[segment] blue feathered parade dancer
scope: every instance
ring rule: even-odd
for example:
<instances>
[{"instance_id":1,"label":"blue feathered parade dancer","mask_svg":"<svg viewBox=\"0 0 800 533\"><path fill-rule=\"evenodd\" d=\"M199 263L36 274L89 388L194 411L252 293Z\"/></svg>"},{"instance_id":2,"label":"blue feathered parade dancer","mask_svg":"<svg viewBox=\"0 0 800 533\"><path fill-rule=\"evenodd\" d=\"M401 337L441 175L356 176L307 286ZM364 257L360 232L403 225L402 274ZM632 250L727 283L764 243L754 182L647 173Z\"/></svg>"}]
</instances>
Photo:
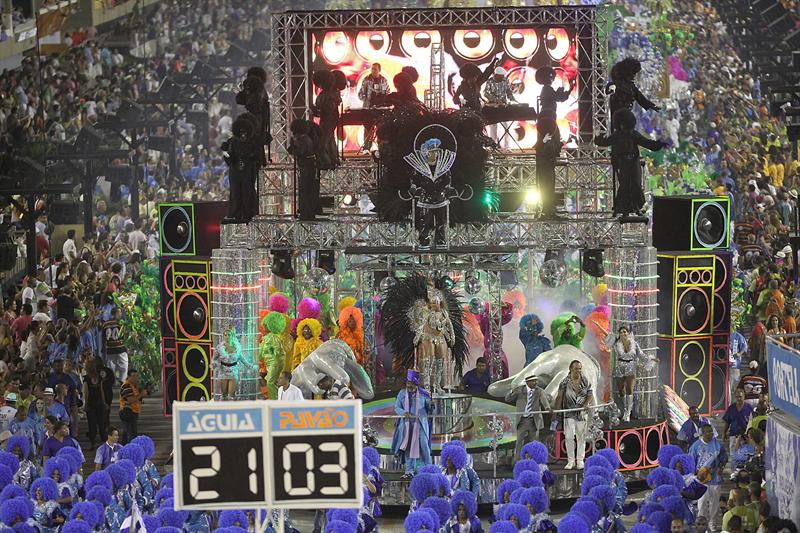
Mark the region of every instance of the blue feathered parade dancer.
<instances>
[{"instance_id":1,"label":"blue feathered parade dancer","mask_svg":"<svg viewBox=\"0 0 800 533\"><path fill-rule=\"evenodd\" d=\"M552 349L551 343L549 339L541 334L544 327L542 322L536 314L526 314L520 320L519 339L525 348L525 367L532 362L542 353Z\"/></svg>"},{"instance_id":2,"label":"blue feathered parade dancer","mask_svg":"<svg viewBox=\"0 0 800 533\"><path fill-rule=\"evenodd\" d=\"M410 479L419 466L432 463L431 450L431 431L428 417L433 414L434 408L430 393L420 387L420 375L418 371L408 370L406 380L406 387L399 392L395 404L395 414L402 416L396 422L392 443L392 452L398 459L404 463L404 479Z\"/></svg>"}]
</instances>

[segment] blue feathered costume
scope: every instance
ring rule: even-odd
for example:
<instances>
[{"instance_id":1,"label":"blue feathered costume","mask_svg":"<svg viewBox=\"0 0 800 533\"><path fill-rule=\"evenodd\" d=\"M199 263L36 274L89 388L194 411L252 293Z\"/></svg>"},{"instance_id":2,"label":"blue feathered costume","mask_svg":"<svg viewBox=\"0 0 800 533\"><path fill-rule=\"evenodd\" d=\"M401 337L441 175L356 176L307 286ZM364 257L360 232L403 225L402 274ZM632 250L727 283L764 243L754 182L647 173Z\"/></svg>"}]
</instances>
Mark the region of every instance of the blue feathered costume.
<instances>
[{"instance_id":1,"label":"blue feathered costume","mask_svg":"<svg viewBox=\"0 0 800 533\"><path fill-rule=\"evenodd\" d=\"M525 366L531 363L542 353L552 349L551 343L549 339L542 335L543 328L543 324L536 314L526 314L520 320L519 338L525 348Z\"/></svg>"}]
</instances>

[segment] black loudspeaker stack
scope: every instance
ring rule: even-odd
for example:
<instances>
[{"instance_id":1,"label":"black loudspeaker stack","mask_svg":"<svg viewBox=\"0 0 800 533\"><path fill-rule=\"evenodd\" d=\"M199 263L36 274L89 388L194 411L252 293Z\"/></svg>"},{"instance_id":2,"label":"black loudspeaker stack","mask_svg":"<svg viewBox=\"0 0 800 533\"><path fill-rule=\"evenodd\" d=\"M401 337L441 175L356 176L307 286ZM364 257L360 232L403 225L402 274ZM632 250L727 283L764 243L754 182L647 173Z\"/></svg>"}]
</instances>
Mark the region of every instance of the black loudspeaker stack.
<instances>
[{"instance_id":1,"label":"black loudspeaker stack","mask_svg":"<svg viewBox=\"0 0 800 533\"><path fill-rule=\"evenodd\" d=\"M729 198L691 196L687 197L658 197L654 199L653 220L653 242L658 251L658 355L660 362L660 376L663 383L671 387L690 406L697 406L701 414L709 416L724 410L728 403L728 352L731 326L730 319L732 267L732 255L729 250L730 238Z\"/></svg>"},{"instance_id":2,"label":"black loudspeaker stack","mask_svg":"<svg viewBox=\"0 0 800 533\"><path fill-rule=\"evenodd\" d=\"M227 202L208 202L204 203L175 203L159 205L159 232L161 247L160 259L162 382L164 393L163 411L165 415L172 415L172 401L208 401L212 398L211 379L211 364L213 353L211 334L211 251L219 246L221 220L227 213Z\"/></svg>"}]
</instances>

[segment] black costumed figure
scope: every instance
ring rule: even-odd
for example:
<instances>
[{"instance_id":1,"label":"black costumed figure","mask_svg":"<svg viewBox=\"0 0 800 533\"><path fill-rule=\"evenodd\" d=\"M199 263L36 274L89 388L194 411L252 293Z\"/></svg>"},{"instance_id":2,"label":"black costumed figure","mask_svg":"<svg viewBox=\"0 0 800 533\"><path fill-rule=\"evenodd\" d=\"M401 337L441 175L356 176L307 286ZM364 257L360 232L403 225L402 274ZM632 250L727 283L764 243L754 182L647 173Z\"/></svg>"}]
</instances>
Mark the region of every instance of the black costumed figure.
<instances>
[{"instance_id":1,"label":"black costumed figure","mask_svg":"<svg viewBox=\"0 0 800 533\"><path fill-rule=\"evenodd\" d=\"M237 117L233 122L232 129L233 136L223 143L221 147L224 153L224 159L229 168L230 197L229 202L229 214L226 218L227 222L248 223L257 212L257 195L255 185L264 154L263 145L259 138L259 119L247 111Z\"/></svg>"},{"instance_id":2,"label":"black costumed figure","mask_svg":"<svg viewBox=\"0 0 800 533\"><path fill-rule=\"evenodd\" d=\"M616 112L612 118L614 132L609 136L595 136L595 144L599 146L610 146L612 168L618 185L614 200L614 214L626 215L631 214L641 217L645 201L641 181L641 171L639 145L654 151L660 150L669 144L665 141L649 139L635 130L636 118L632 111L628 109L623 109Z\"/></svg>"},{"instance_id":3,"label":"black costumed figure","mask_svg":"<svg viewBox=\"0 0 800 533\"><path fill-rule=\"evenodd\" d=\"M468 346L462 321L462 310L459 298L438 279L430 281L419 274L397 280L396 284L387 290L381 308L381 318L385 341L394 354L393 369L396 376L404 375L407 369L417 368L421 374L423 387L432 392L440 392L444 389L450 389L460 382L464 363L468 354Z\"/></svg>"},{"instance_id":4,"label":"black costumed figure","mask_svg":"<svg viewBox=\"0 0 800 533\"><path fill-rule=\"evenodd\" d=\"M396 108L405 108L414 111L416 110L421 111L425 109L424 105L418 98L416 90L413 84L418 80L418 74L414 67L403 67L400 73L394 76L393 81L396 90L385 97L386 103Z\"/></svg>"},{"instance_id":5,"label":"black costumed figure","mask_svg":"<svg viewBox=\"0 0 800 533\"><path fill-rule=\"evenodd\" d=\"M542 208L542 217L547 218L555 217L556 194L555 189L556 181L555 170L556 160L561 151L562 141L557 123L557 104L567 100L574 87L575 78L571 79L569 88L562 88L555 89L551 86L556 77L555 69L548 67L542 67L535 72L535 81L543 86L538 99L539 107L537 118L536 167L537 182L540 193Z\"/></svg>"},{"instance_id":6,"label":"black costumed figure","mask_svg":"<svg viewBox=\"0 0 800 533\"><path fill-rule=\"evenodd\" d=\"M322 136L320 140L317 156L318 169L323 170L335 169L340 163L336 142L336 131L339 121L339 107L341 103L341 96L337 87L335 74L328 70L314 71L313 80L314 84L322 90L316 99L313 108L314 115L320 118L319 124Z\"/></svg>"},{"instance_id":7,"label":"black costumed figure","mask_svg":"<svg viewBox=\"0 0 800 533\"><path fill-rule=\"evenodd\" d=\"M634 102L638 102L641 107L646 110L654 109L659 112L661 108L651 101L641 93L634 81L637 75L641 70L641 64L636 58L625 58L617 63L613 66L610 73L611 81L607 87L607 91L610 95L609 103L612 120L612 128L615 127L613 123L613 118L617 111L625 109L632 110Z\"/></svg>"},{"instance_id":8,"label":"black costumed figure","mask_svg":"<svg viewBox=\"0 0 800 533\"><path fill-rule=\"evenodd\" d=\"M415 201L415 225L418 232L419 248L425 250L431 248L431 236L433 232L435 248L447 245L445 232L448 221L448 211L451 199L469 200L473 194L470 187L467 195L459 195L452 186L450 170L456 158L455 137L451 134L453 150L443 147L441 138L429 137L421 143L416 151L406 155L403 159L416 171L411 179L410 197L403 199ZM433 128L447 129L435 124ZM421 135L425 129L420 131Z\"/></svg>"},{"instance_id":9,"label":"black costumed figure","mask_svg":"<svg viewBox=\"0 0 800 533\"><path fill-rule=\"evenodd\" d=\"M320 184L316 158L316 145L319 141L319 127L311 122L303 119L295 119L290 126L291 136L287 152L294 157L296 166L296 182L298 186L298 204L297 215L300 220L313 221L320 210Z\"/></svg>"},{"instance_id":10,"label":"black costumed figure","mask_svg":"<svg viewBox=\"0 0 800 533\"><path fill-rule=\"evenodd\" d=\"M493 75L495 68L499 62L499 58L494 58L488 67L482 72L475 64L469 63L463 65L459 70L462 80L459 86L452 95L456 104L463 108L468 108L478 112L482 110L481 89L482 85ZM450 84L454 76L452 73L449 77Z\"/></svg>"},{"instance_id":11,"label":"black costumed figure","mask_svg":"<svg viewBox=\"0 0 800 533\"><path fill-rule=\"evenodd\" d=\"M236 100L237 104L242 105L251 113L259 119L259 130L257 135L269 152L269 146L272 140L271 131L271 112L269 99L265 87L267 80L267 75L265 70L260 67L251 67L247 71L245 80L242 85L242 89L236 96ZM262 161L266 164L267 158Z\"/></svg>"}]
</instances>

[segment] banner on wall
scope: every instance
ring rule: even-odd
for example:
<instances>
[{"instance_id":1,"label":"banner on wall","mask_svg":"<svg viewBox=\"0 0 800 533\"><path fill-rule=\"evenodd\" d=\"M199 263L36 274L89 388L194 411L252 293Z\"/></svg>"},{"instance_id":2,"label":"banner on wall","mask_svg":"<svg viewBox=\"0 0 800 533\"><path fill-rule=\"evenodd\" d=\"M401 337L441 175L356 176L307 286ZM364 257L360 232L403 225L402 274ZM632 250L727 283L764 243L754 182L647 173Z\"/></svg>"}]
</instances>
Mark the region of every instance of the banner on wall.
<instances>
[{"instance_id":1,"label":"banner on wall","mask_svg":"<svg viewBox=\"0 0 800 533\"><path fill-rule=\"evenodd\" d=\"M772 405L792 417L800 424L800 352L789 347L768 336L767 343L768 388Z\"/></svg>"},{"instance_id":2,"label":"banner on wall","mask_svg":"<svg viewBox=\"0 0 800 533\"><path fill-rule=\"evenodd\" d=\"M795 523L800 523L800 426L797 421L793 421L786 414L775 412L768 418L767 423L765 458L765 474L768 498L773 512L782 518L791 520Z\"/></svg>"}]
</instances>

